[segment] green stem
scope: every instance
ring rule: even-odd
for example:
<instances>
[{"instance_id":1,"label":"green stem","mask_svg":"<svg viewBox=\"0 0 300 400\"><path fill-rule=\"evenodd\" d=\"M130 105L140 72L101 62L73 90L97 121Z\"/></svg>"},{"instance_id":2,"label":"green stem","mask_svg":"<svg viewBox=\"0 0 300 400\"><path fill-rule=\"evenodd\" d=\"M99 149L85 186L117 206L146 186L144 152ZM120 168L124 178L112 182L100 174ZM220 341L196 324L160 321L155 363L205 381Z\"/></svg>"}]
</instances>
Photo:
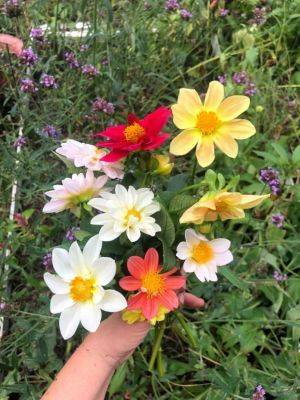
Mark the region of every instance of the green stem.
<instances>
[{"instance_id":1,"label":"green stem","mask_svg":"<svg viewBox=\"0 0 300 400\"><path fill-rule=\"evenodd\" d=\"M206 183L202 181L200 182L199 182L195 184L188 186L180 190L179 193L180 193L191 190L191 189L195 189L205 185Z\"/></svg>"},{"instance_id":2,"label":"green stem","mask_svg":"<svg viewBox=\"0 0 300 400\"><path fill-rule=\"evenodd\" d=\"M197 348L197 344L194 337L192 332L189 326L185 320L183 315L181 312L177 311L174 312L175 316L184 330L189 340L191 347L196 348Z\"/></svg>"},{"instance_id":3,"label":"green stem","mask_svg":"<svg viewBox=\"0 0 300 400\"><path fill-rule=\"evenodd\" d=\"M162 354L162 350L163 349L159 348L157 356L157 369L159 377L163 377L165 373L165 371L163 361Z\"/></svg>"},{"instance_id":4,"label":"green stem","mask_svg":"<svg viewBox=\"0 0 300 400\"><path fill-rule=\"evenodd\" d=\"M157 357L158 351L160 347L162 340L163 335L166 327L166 325L165 321L162 321L156 328L156 337L154 345L152 351L151 357L149 363L148 369L149 371L153 371L153 368Z\"/></svg>"},{"instance_id":5,"label":"green stem","mask_svg":"<svg viewBox=\"0 0 300 400\"><path fill-rule=\"evenodd\" d=\"M191 178L191 183L194 184L195 177L196 171L198 164L198 162L196 156L193 157L195 157L194 160L193 168Z\"/></svg>"}]
</instances>

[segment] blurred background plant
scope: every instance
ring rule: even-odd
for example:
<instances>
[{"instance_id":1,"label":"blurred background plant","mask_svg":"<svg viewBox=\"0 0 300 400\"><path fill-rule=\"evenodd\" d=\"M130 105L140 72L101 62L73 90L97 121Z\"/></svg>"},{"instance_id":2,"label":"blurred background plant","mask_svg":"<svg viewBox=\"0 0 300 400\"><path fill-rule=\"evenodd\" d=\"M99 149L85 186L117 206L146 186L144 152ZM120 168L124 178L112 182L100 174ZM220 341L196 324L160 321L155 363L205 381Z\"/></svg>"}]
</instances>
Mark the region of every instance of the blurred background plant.
<instances>
[{"instance_id":1,"label":"blurred background plant","mask_svg":"<svg viewBox=\"0 0 300 400\"><path fill-rule=\"evenodd\" d=\"M0 313L7 318L8 326L1 343L1 374L0 399L37 399L84 335L82 330L66 344L56 332L56 317L50 316L48 293L42 279L43 271L52 269L50 249L61 242L67 248L73 235L80 241L86 238L84 223L78 228L76 218L67 212L50 217L41 213L45 200L43 193L65 176L64 166L53 152L65 137L95 144L93 134L108 125L125 121L129 111L141 116L161 105L175 104L179 87L192 87L203 93L209 81L219 79L226 87L226 95L239 93L251 96L251 106L247 115L257 128L257 135L240 145L239 157L233 160L218 155L213 167L231 182L232 190L241 186L244 193L259 193L268 188L273 199L241 221L214 225L219 237L228 237L233 243L235 261L228 267L222 267L219 282L202 285L191 280L191 291L205 298L208 308L203 311L183 311L190 328L190 337L186 335L175 317L167 327L167 338L158 357L159 370L147 372L153 332L131 359L117 371L110 386L109 399L265 399L295 400L299 398L299 353L300 323L299 236L298 232L300 191L298 170L300 165L299 126L297 90L300 84L298 37L300 5L296 0L234 1L106 1L35 1L5 0L1 6L0 33L10 34L23 40L23 52L10 50L4 43L0 47L0 99L2 107L0 116L1 210L0 230L1 288L4 284L4 264L9 267L9 284L1 294ZM199 168L192 183L187 172L191 167L185 157L172 160L172 177L165 176L157 192L170 211L164 218L164 231L168 238L163 256L166 264L174 263L173 244L178 242L184 230L173 230L180 214L195 201L193 195L202 193L203 187L180 191L186 186L203 181L205 171ZM104 249L116 255L120 267L135 249L128 244L125 253L112 244ZM14 220L8 220L12 186L16 178L19 182ZM128 184L139 178L132 164ZM154 180L157 173L159 160L153 160ZM169 122L168 131L174 136L177 129ZM19 126L23 126L23 138L18 138ZM208 232L211 226L201 226ZM5 257L8 248L11 255Z\"/></svg>"}]
</instances>

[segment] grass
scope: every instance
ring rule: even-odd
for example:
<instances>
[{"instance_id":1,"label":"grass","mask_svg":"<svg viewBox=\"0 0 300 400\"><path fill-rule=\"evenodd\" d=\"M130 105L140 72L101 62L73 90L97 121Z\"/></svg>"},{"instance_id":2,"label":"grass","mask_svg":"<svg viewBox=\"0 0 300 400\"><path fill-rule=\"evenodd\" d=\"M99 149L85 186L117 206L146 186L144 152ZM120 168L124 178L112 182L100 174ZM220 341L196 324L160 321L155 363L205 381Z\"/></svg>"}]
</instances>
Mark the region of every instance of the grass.
<instances>
[{"instance_id":1,"label":"grass","mask_svg":"<svg viewBox=\"0 0 300 400\"><path fill-rule=\"evenodd\" d=\"M63 138L69 137L93 143L92 133L102 130L109 122L123 122L130 111L142 116L161 104L168 105L176 101L179 87L192 87L204 93L208 83L220 75L227 74L226 94L243 93L244 87L235 84L232 80L233 73L246 70L257 88L247 115L257 128L257 135L239 144L239 156L234 161L218 153L213 169L224 175L226 181L238 176L237 188L245 193L269 192L258 178L259 169L269 166L278 168L283 191L279 197L248 213L246 220L214 224L214 233L232 240L235 260L228 268L222 268L218 282L201 285L194 278L189 279L189 290L207 300L207 308L201 311L183 310L184 321L190 329L188 336L177 316L168 319L155 367L152 372L147 372L155 333L154 329L131 359L116 372L109 390L109 398L154 399L250 399L257 384L263 385L267 392L266 399L295 400L299 398L300 281L299 276L299 209L300 191L298 169L300 164L297 104L297 91L299 87L299 57L297 45L299 6L297 1L266 1L267 19L263 25L255 26L249 24L255 6L263 6L260 1L229 2L230 15L219 17L218 7L210 9L207 1L186 1L181 3L194 14L190 21L183 21L177 12L166 12L163 1L149 1L150 9L144 10L144 1L91 1L65 2L40 0L23 3L19 17L10 18L0 14L0 31L21 37L27 48L30 44L29 29L48 22L50 29L45 47L35 48L41 59L29 74L38 82L43 71L55 75L60 87L56 90L40 89L36 96L21 93L19 81L29 71L12 55L0 53L1 72L5 82L0 88L0 98L3 105L0 116L1 210L0 228L1 256L1 278L4 282L4 264L8 265L8 286L1 296L6 305L2 312L6 319L5 335L1 341L0 360L2 379L0 399L38 399L68 357L85 335L82 329L68 344L62 340L57 330L57 318L49 314L49 295L42 279L45 268L42 264L43 256L58 244L68 245L65 235L67 227L77 226L77 219L67 212L49 216L40 212L45 202L44 192L66 176L65 166L53 153L58 145L56 140L41 135L42 128L48 124L54 125ZM153 183L170 211L170 200L184 188L203 179L205 171L198 167L193 182L185 173L191 169L189 158L177 157L171 177ZM100 70L100 75L89 81L80 71L69 68L62 55L66 51L74 51L82 64L95 64ZM112 117L100 112L96 118L91 110L91 103L98 95L115 104L116 112ZM62 26L72 29L79 20L91 25L87 37L71 39L58 32ZM16 209L27 221L23 226L8 219L12 186L16 178L18 182ZM17 155L14 146L21 125L28 142ZM279 212L285 215L284 227L280 230L271 221L271 215ZM116 253L120 266L134 249L125 246L124 254ZM272 276L275 270L288 276L287 281L277 283ZM174 205L170 220L177 224L181 205ZM200 186L180 193L190 195L203 192ZM184 228L177 226L174 244L179 242ZM174 136L177 131L171 122L167 128ZM86 52L79 51L80 44L89 44ZM83 221L80 228L82 233L87 225ZM11 250L9 257L5 257L5 249Z\"/></svg>"}]
</instances>

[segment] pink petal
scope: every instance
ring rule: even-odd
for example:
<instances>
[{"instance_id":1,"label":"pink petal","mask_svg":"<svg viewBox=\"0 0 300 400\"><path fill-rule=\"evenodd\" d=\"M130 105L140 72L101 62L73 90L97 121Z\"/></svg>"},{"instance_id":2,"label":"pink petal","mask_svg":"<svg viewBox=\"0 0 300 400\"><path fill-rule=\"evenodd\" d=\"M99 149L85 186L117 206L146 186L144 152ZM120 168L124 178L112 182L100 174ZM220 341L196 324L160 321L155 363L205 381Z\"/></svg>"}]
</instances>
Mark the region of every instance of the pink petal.
<instances>
[{"instance_id":1,"label":"pink petal","mask_svg":"<svg viewBox=\"0 0 300 400\"><path fill-rule=\"evenodd\" d=\"M133 310L142 309L145 305L147 299L147 295L144 293L139 293L129 298L128 303L128 307L126 307L130 310Z\"/></svg>"},{"instance_id":2,"label":"pink petal","mask_svg":"<svg viewBox=\"0 0 300 400\"><path fill-rule=\"evenodd\" d=\"M165 280L165 288L168 289L179 289L183 287L186 281L186 277L182 276L170 276L172 277L167 277Z\"/></svg>"},{"instance_id":3,"label":"pink petal","mask_svg":"<svg viewBox=\"0 0 300 400\"><path fill-rule=\"evenodd\" d=\"M146 319L150 320L151 319L157 315L159 303L157 297L150 298L146 297L145 303L143 307L142 308L142 312Z\"/></svg>"},{"instance_id":4,"label":"pink petal","mask_svg":"<svg viewBox=\"0 0 300 400\"><path fill-rule=\"evenodd\" d=\"M145 255L144 261L146 268L148 271L152 271L154 272L158 270L159 257L158 253L155 248L152 248L148 249Z\"/></svg>"},{"instance_id":5,"label":"pink petal","mask_svg":"<svg viewBox=\"0 0 300 400\"><path fill-rule=\"evenodd\" d=\"M166 290L163 294L158 297L159 302L169 310L172 310L177 308L179 304L178 298L176 294L173 290Z\"/></svg>"},{"instance_id":6,"label":"pink petal","mask_svg":"<svg viewBox=\"0 0 300 400\"><path fill-rule=\"evenodd\" d=\"M144 260L140 257L136 256L132 256L128 259L127 264L127 266L128 270L133 277L137 279L141 279L141 277L144 273L145 275L145 269Z\"/></svg>"},{"instance_id":7,"label":"pink petal","mask_svg":"<svg viewBox=\"0 0 300 400\"><path fill-rule=\"evenodd\" d=\"M132 291L140 289L141 285L141 281L131 276L127 276L120 279L119 284L121 288L128 291Z\"/></svg>"}]
</instances>

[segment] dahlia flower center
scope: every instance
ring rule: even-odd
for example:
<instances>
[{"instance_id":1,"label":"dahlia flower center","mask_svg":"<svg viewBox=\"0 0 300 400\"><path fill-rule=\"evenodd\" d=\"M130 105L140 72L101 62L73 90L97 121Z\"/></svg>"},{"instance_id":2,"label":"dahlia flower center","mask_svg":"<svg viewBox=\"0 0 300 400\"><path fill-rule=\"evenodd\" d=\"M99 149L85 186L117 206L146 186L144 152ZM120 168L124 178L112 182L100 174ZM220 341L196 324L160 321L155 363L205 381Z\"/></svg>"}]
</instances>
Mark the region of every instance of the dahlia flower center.
<instances>
[{"instance_id":1,"label":"dahlia flower center","mask_svg":"<svg viewBox=\"0 0 300 400\"><path fill-rule=\"evenodd\" d=\"M145 135L145 131L143 127L139 124L136 122L133 123L133 124L126 127L124 131L124 135L127 141L132 143L136 143Z\"/></svg>"},{"instance_id":2,"label":"dahlia flower center","mask_svg":"<svg viewBox=\"0 0 300 400\"><path fill-rule=\"evenodd\" d=\"M141 219L141 213L137 210L134 208L128 210L126 215L125 218L126 223L128 223L129 220L131 216L133 216L139 220Z\"/></svg>"},{"instance_id":3,"label":"dahlia flower center","mask_svg":"<svg viewBox=\"0 0 300 400\"><path fill-rule=\"evenodd\" d=\"M215 132L215 130L219 127L220 123L220 121L215 112L209 111L202 111L198 114L197 118L196 127L200 129L202 134L205 135L209 135Z\"/></svg>"},{"instance_id":4,"label":"dahlia flower center","mask_svg":"<svg viewBox=\"0 0 300 400\"><path fill-rule=\"evenodd\" d=\"M70 203L76 205L84 202L91 199L93 196L95 191L93 188L89 188L87 189L81 193L77 194L71 194L71 196L69 198Z\"/></svg>"},{"instance_id":5,"label":"dahlia flower center","mask_svg":"<svg viewBox=\"0 0 300 400\"><path fill-rule=\"evenodd\" d=\"M141 284L142 291L146 292L150 297L162 293L164 289L164 278L156 272L148 272L144 277L142 280L142 286Z\"/></svg>"},{"instance_id":6,"label":"dahlia flower center","mask_svg":"<svg viewBox=\"0 0 300 400\"><path fill-rule=\"evenodd\" d=\"M193 247L192 253L192 257L197 263L202 264L203 264L210 261L213 257L213 250L211 246L207 243L203 241L200 241L198 244Z\"/></svg>"},{"instance_id":7,"label":"dahlia flower center","mask_svg":"<svg viewBox=\"0 0 300 400\"><path fill-rule=\"evenodd\" d=\"M84 302L92 300L94 294L96 290L96 283L94 278L85 279L79 276L77 276L71 281L70 288L70 294L72 299L76 302Z\"/></svg>"}]
</instances>

